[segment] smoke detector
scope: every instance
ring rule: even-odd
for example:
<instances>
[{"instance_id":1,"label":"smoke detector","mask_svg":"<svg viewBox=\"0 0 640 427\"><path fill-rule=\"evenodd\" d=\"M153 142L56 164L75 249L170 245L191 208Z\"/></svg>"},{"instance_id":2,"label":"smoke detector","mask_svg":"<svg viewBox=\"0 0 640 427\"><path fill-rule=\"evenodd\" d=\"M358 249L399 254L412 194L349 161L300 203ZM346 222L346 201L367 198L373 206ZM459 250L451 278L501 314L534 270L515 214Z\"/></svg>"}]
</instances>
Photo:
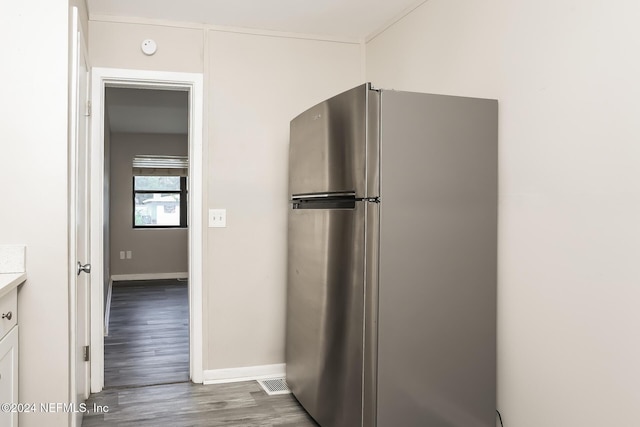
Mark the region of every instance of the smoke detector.
<instances>
[{"instance_id":1,"label":"smoke detector","mask_svg":"<svg viewBox=\"0 0 640 427\"><path fill-rule=\"evenodd\" d=\"M157 50L157 46L155 41L151 39L147 39L142 42L141 48L144 54L150 56L156 53Z\"/></svg>"}]
</instances>

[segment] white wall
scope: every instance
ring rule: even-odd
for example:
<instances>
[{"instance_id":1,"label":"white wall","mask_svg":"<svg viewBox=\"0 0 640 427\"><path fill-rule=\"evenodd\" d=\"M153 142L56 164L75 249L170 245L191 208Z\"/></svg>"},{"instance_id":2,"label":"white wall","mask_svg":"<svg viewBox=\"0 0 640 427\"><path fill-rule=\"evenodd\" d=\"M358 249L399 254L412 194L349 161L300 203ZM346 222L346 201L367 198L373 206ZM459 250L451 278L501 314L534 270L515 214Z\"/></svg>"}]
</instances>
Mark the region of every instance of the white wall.
<instances>
[{"instance_id":1,"label":"white wall","mask_svg":"<svg viewBox=\"0 0 640 427\"><path fill-rule=\"evenodd\" d=\"M209 89L208 199L210 207L227 208L227 229L208 229L208 246L209 319L208 366L213 369L283 363L286 278L286 230L288 171L288 136L290 120L309 107L326 98L361 83L360 45L352 44L210 31L208 35Z\"/></svg>"},{"instance_id":2,"label":"white wall","mask_svg":"<svg viewBox=\"0 0 640 427\"><path fill-rule=\"evenodd\" d=\"M366 66L367 80L372 81L377 88L422 91L441 94L496 98L502 79L499 64L501 53L500 45L504 30L504 12L499 5L509 0L472 1L456 0L445 2L438 0L430 0L368 43L366 47Z\"/></svg>"},{"instance_id":3,"label":"white wall","mask_svg":"<svg viewBox=\"0 0 640 427\"><path fill-rule=\"evenodd\" d=\"M507 426L530 427L552 426L591 427L607 425L636 426L640 421L640 341L638 337L640 289L640 157L640 58L637 54L640 37L640 3L635 1L511 0L430 0L367 45L367 77L379 87L496 98L500 101L500 168L498 405Z\"/></svg>"},{"instance_id":4,"label":"white wall","mask_svg":"<svg viewBox=\"0 0 640 427\"><path fill-rule=\"evenodd\" d=\"M89 21L89 47L92 66L117 68L202 73L204 60L203 54L204 32L199 29L112 22ZM149 38L155 39L158 47L156 54L149 56L144 55L141 50L142 41Z\"/></svg>"},{"instance_id":5,"label":"white wall","mask_svg":"<svg viewBox=\"0 0 640 427\"><path fill-rule=\"evenodd\" d=\"M69 345L68 196L68 137L69 3L34 0L29 2L3 2L0 17L0 36L2 40L0 78L4 84L0 98L0 195L0 242L27 245L27 282L19 291L19 401L25 403L69 402ZM20 426L27 427L68 425L69 415L61 412L49 414L19 414ZM47 36L35 37L36 33Z\"/></svg>"},{"instance_id":6,"label":"white wall","mask_svg":"<svg viewBox=\"0 0 640 427\"><path fill-rule=\"evenodd\" d=\"M284 363L284 314L285 294L288 124L291 119L314 103L363 82L360 44L301 39L268 33L239 33L204 27L196 28L165 26L147 22L142 24L90 21L90 52L94 66L203 73L205 82L204 167L204 208L227 208L227 229L206 229L204 256L204 370L210 370ZM146 37L158 41L158 53L150 58L141 53L140 44Z\"/></svg>"}]
</instances>

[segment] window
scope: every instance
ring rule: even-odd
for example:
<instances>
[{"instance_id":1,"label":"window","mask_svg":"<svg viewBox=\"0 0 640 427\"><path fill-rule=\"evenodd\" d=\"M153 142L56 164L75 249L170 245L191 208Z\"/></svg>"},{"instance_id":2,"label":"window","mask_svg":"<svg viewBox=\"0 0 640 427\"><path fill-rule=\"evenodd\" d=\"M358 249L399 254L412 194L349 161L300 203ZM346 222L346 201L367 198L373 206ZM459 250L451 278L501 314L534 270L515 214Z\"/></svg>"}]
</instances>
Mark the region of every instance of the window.
<instances>
[{"instance_id":1,"label":"window","mask_svg":"<svg viewBox=\"0 0 640 427\"><path fill-rule=\"evenodd\" d=\"M183 176L174 176L142 175L133 177L133 228L187 228L187 178Z\"/></svg>"}]
</instances>

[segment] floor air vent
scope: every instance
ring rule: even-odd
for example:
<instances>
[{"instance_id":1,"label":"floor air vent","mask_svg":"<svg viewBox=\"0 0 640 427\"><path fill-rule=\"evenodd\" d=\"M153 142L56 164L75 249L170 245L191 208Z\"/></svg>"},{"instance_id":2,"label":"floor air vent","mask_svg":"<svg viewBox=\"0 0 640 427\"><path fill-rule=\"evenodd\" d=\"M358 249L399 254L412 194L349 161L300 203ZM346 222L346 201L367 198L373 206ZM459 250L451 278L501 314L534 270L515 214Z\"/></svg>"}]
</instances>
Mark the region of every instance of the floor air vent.
<instances>
[{"instance_id":1,"label":"floor air vent","mask_svg":"<svg viewBox=\"0 0 640 427\"><path fill-rule=\"evenodd\" d=\"M260 385L268 395L273 395L290 394L291 392L288 387L284 378L275 378L277 379L257 380Z\"/></svg>"}]
</instances>

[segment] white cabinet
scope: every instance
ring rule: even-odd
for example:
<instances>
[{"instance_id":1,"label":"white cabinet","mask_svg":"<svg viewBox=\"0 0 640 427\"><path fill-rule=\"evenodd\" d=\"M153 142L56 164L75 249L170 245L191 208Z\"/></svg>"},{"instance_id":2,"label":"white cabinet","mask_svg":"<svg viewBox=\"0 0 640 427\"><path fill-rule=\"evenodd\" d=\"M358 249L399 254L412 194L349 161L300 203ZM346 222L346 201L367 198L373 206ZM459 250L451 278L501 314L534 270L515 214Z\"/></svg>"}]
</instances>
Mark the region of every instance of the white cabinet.
<instances>
[{"instance_id":1,"label":"white cabinet","mask_svg":"<svg viewBox=\"0 0 640 427\"><path fill-rule=\"evenodd\" d=\"M17 305L18 287L26 281L26 247L22 245L0 245L0 406L0 427L18 427L18 413L20 409L18 398L18 353L19 349L18 340L19 333Z\"/></svg>"},{"instance_id":2,"label":"white cabinet","mask_svg":"<svg viewBox=\"0 0 640 427\"><path fill-rule=\"evenodd\" d=\"M17 314L17 289L14 288L6 294L0 297L0 402L3 406L0 412L0 426L7 427L18 427L18 414L12 404L18 404L18 337Z\"/></svg>"},{"instance_id":3,"label":"white cabinet","mask_svg":"<svg viewBox=\"0 0 640 427\"><path fill-rule=\"evenodd\" d=\"M13 327L17 324L17 289L15 288L6 294L0 297L0 339L10 332Z\"/></svg>"},{"instance_id":4,"label":"white cabinet","mask_svg":"<svg viewBox=\"0 0 640 427\"><path fill-rule=\"evenodd\" d=\"M16 324L11 331L0 340L0 404L18 404L18 327ZM18 413L15 411L7 411L4 407L0 412L0 426L13 427L18 427Z\"/></svg>"}]
</instances>

